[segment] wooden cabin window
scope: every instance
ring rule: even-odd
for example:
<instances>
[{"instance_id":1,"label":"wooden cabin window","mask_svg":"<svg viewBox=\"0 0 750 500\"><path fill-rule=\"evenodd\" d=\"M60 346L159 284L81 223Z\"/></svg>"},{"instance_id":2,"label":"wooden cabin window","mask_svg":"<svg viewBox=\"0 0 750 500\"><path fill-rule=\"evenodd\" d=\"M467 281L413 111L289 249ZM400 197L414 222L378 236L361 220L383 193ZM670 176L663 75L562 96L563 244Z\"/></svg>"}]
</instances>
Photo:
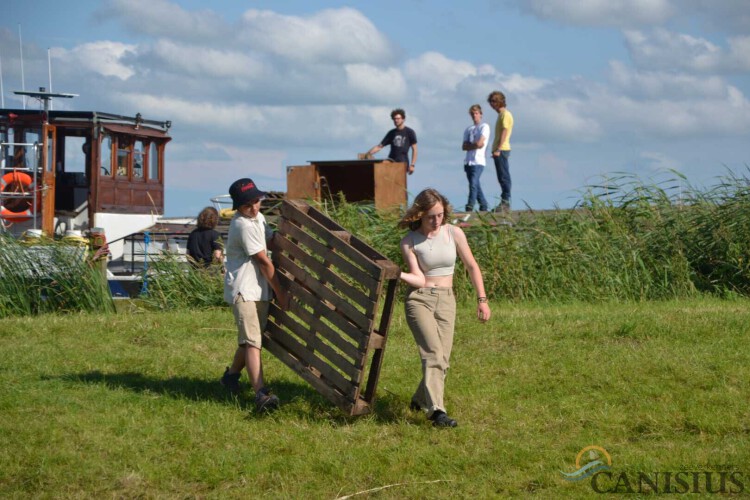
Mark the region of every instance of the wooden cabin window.
<instances>
[{"instance_id":1,"label":"wooden cabin window","mask_svg":"<svg viewBox=\"0 0 750 500\"><path fill-rule=\"evenodd\" d=\"M149 169L148 176L149 180L157 181L159 180L158 171L158 148L156 142L152 141L150 144L149 149L148 159Z\"/></svg>"},{"instance_id":2,"label":"wooden cabin window","mask_svg":"<svg viewBox=\"0 0 750 500\"><path fill-rule=\"evenodd\" d=\"M143 140L139 139L140 140L135 141L135 145L133 151L133 178L143 180L145 175L144 168L144 162L146 158L146 145Z\"/></svg>"},{"instance_id":3,"label":"wooden cabin window","mask_svg":"<svg viewBox=\"0 0 750 500\"><path fill-rule=\"evenodd\" d=\"M108 134L102 134L100 153L100 163L101 161L100 170L102 176L113 176L112 167L112 137Z\"/></svg>"},{"instance_id":4,"label":"wooden cabin window","mask_svg":"<svg viewBox=\"0 0 750 500\"><path fill-rule=\"evenodd\" d=\"M128 177L128 171L131 164L132 156L132 139L125 136L121 136L117 138L117 177Z\"/></svg>"}]
</instances>

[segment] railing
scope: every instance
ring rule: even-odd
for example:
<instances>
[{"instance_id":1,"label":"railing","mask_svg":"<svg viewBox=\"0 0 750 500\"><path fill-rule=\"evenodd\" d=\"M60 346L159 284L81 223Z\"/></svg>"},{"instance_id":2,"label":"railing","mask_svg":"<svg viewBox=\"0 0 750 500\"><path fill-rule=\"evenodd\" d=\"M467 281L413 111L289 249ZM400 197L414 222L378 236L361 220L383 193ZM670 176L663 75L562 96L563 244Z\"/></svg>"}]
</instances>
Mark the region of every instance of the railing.
<instances>
[{"instance_id":1,"label":"railing","mask_svg":"<svg viewBox=\"0 0 750 500\"><path fill-rule=\"evenodd\" d=\"M12 192L6 190L7 184L0 189L0 211L5 206L5 200L10 199L25 199L32 198L31 213L30 218L33 218L33 229L37 229L39 200L39 174L40 168L38 164L39 157L38 152L41 146L38 142L27 143L2 142L0 145L0 178L4 177L8 172L29 172L32 177L32 184L33 188L31 193L25 192ZM24 147L25 148L30 147L32 152L31 165L38 165L34 167L8 167L5 149ZM25 160L24 164L29 164ZM12 222L12 217L8 217ZM24 158L26 157L26 153L24 153Z\"/></svg>"}]
</instances>

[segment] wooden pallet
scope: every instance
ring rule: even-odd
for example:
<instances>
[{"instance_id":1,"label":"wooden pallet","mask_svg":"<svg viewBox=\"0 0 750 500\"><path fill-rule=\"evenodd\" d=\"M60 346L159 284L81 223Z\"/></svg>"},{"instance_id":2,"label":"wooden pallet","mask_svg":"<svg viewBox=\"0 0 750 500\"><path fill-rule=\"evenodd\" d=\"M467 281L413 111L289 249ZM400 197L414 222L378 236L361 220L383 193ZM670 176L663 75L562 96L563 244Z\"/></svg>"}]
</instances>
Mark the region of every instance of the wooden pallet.
<instances>
[{"instance_id":1,"label":"wooden pallet","mask_svg":"<svg viewBox=\"0 0 750 500\"><path fill-rule=\"evenodd\" d=\"M303 202L284 200L281 206L276 245L272 256L282 285L290 291L293 299L288 311L282 311L272 302L264 338L264 347L296 372L326 398L352 416L372 412L400 271L399 267L337 224L315 208Z\"/></svg>"}]
</instances>

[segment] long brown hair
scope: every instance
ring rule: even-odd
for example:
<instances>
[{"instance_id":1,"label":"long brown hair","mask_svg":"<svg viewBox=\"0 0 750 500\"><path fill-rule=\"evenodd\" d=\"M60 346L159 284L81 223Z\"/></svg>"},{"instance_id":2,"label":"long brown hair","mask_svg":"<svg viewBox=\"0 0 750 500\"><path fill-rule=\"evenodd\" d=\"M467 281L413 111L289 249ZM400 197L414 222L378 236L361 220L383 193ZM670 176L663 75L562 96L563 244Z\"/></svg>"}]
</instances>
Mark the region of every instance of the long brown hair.
<instances>
[{"instance_id":1,"label":"long brown hair","mask_svg":"<svg viewBox=\"0 0 750 500\"><path fill-rule=\"evenodd\" d=\"M427 188L418 194L415 198L412 205L406 212L398 224L398 227L404 229L408 228L412 230L417 230L421 225L421 220L424 214L432 208L437 203L441 203L444 209L443 226L450 219L452 208L446 197L436 190L432 188Z\"/></svg>"}]
</instances>

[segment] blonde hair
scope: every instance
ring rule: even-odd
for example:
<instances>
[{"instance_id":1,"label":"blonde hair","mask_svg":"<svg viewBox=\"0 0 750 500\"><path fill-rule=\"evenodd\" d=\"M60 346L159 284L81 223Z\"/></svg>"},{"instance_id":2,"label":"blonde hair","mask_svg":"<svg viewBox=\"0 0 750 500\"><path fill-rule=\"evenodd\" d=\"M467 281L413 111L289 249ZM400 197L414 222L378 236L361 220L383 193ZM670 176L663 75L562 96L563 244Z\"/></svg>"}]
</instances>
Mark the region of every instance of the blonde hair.
<instances>
[{"instance_id":1,"label":"blonde hair","mask_svg":"<svg viewBox=\"0 0 750 500\"><path fill-rule=\"evenodd\" d=\"M452 208L446 197L433 188L427 188L418 194L415 198L412 205L406 212L398 224L398 228L416 230L421 226L421 220L425 213L431 209L436 203L441 203L444 209L443 226L450 219Z\"/></svg>"}]
</instances>

